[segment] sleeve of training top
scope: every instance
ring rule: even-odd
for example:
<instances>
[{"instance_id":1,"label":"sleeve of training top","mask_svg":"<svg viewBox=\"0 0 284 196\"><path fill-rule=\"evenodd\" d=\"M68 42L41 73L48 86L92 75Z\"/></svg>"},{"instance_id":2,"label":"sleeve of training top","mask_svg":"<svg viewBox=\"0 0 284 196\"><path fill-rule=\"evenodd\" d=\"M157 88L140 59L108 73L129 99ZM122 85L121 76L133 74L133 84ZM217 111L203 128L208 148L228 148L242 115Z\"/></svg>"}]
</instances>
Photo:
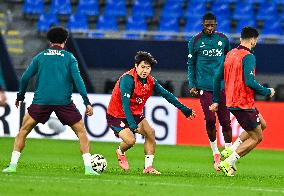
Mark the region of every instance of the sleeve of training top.
<instances>
[{"instance_id":1,"label":"sleeve of training top","mask_svg":"<svg viewBox=\"0 0 284 196\"><path fill-rule=\"evenodd\" d=\"M194 50L194 41L195 37L194 37L189 41L188 46L188 51L189 49L188 56L188 62L187 60L188 68L188 78L189 88L195 88L196 86L196 77L195 79L196 65L197 54Z\"/></svg>"},{"instance_id":2,"label":"sleeve of training top","mask_svg":"<svg viewBox=\"0 0 284 196\"><path fill-rule=\"evenodd\" d=\"M221 87L221 83L224 78L224 63L222 63L214 77L213 82L213 103L219 103L220 101L220 95Z\"/></svg>"}]
</instances>

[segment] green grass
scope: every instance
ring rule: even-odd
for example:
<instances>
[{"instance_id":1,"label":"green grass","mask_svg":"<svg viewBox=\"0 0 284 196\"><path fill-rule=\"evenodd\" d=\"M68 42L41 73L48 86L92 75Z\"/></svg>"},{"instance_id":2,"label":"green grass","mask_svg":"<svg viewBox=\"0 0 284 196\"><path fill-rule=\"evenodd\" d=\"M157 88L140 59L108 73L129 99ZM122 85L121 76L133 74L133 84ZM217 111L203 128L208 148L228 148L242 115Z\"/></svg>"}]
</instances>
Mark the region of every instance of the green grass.
<instances>
[{"instance_id":1,"label":"green grass","mask_svg":"<svg viewBox=\"0 0 284 196\"><path fill-rule=\"evenodd\" d=\"M238 165L238 171L236 177L226 177L221 173L214 172L212 165L211 149L204 147L178 146L172 146L158 145L155 158L155 168L162 172L161 176L142 175L142 171L144 164L144 160L143 145L136 145L127 153L130 166L130 171L126 172L121 171L118 166L115 154L116 143L112 143L92 142L92 152L102 154L105 156L108 162L108 169L100 176L84 176L83 171L83 162L79 150L79 145L77 141L47 140L28 139L26 143L26 147L22 155L17 169L17 173L13 174L8 174L0 173L0 195L69 195L143 195L147 194L156 195L231 195L284 195L284 151L279 151L255 150L245 157L241 159ZM13 143L13 138L0 138L0 169L4 168L9 162Z\"/></svg>"}]
</instances>

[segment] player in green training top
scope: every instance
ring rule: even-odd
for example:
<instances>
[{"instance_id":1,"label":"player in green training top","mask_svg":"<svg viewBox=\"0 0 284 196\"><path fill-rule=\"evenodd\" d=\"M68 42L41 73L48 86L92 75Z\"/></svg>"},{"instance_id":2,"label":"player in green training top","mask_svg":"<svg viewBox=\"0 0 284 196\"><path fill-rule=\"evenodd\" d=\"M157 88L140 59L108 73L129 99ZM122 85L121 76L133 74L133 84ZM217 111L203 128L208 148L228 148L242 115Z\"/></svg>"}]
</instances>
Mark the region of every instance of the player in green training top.
<instances>
[{"instance_id":1,"label":"player in green training top","mask_svg":"<svg viewBox=\"0 0 284 196\"><path fill-rule=\"evenodd\" d=\"M215 114L210 111L208 107L212 104L213 90L213 78L219 67L222 63L226 54L230 49L230 45L227 37L223 33L215 32L217 24L216 17L212 13L208 13L203 16L203 30L189 41L188 46L189 50L188 59L188 76L190 92L191 96L200 96L200 100L204 115L205 115L206 127L207 133L213 153L215 170L219 171L218 165L220 161L220 153L217 146L216 129L215 122L216 124L216 119ZM222 130L225 142L225 147L230 147L232 139L232 131L231 127L230 114L225 105L225 94L223 90L221 93L221 100L217 114Z\"/></svg>"},{"instance_id":2,"label":"player in green training top","mask_svg":"<svg viewBox=\"0 0 284 196\"><path fill-rule=\"evenodd\" d=\"M0 106L5 106L6 104L7 98L6 98L4 81L3 74L2 70L0 70L1 71L0 74ZM2 65L0 62L0 69L2 69Z\"/></svg>"},{"instance_id":3,"label":"player in green training top","mask_svg":"<svg viewBox=\"0 0 284 196\"><path fill-rule=\"evenodd\" d=\"M22 151L24 149L26 137L37 124L40 123L44 124L49 118L52 112L54 112L62 123L71 127L79 139L81 151L85 167L85 175L100 175L91 168L91 155L89 152L89 143L86 130L80 113L71 99L74 83L84 102L86 109L86 115L90 117L93 113L93 109L88 99L86 89L78 68L78 63L75 57L64 49L68 36L68 31L62 27L52 27L47 34L47 38L50 43L50 48L43 51L33 58L32 62L24 72L20 81L19 90L15 104L18 109L22 101L24 101L26 90L30 79L34 76L36 76L36 82L33 101L24 117L22 125L18 134L15 139L10 165L2 171L5 173L16 172L17 164Z\"/></svg>"}]
</instances>

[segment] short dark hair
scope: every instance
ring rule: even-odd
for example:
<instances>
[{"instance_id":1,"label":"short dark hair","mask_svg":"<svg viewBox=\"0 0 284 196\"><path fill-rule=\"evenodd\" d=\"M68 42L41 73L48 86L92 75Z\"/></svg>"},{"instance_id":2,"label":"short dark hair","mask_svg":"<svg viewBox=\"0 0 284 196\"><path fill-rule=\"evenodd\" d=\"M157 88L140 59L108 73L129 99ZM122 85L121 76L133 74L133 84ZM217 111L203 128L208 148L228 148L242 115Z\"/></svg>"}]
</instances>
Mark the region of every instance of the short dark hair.
<instances>
[{"instance_id":1,"label":"short dark hair","mask_svg":"<svg viewBox=\"0 0 284 196\"><path fill-rule=\"evenodd\" d=\"M57 27L52 27L48 30L47 35L47 39L52 43L58 43L60 44L64 43L67 39L69 34L67 30L68 29L64 29L66 28L59 26L55 26Z\"/></svg>"},{"instance_id":2,"label":"short dark hair","mask_svg":"<svg viewBox=\"0 0 284 196\"><path fill-rule=\"evenodd\" d=\"M205 14L205 16L204 14L202 18L203 22L206 20L215 20L216 22L216 17L213 13L209 12Z\"/></svg>"},{"instance_id":3,"label":"short dark hair","mask_svg":"<svg viewBox=\"0 0 284 196\"><path fill-rule=\"evenodd\" d=\"M259 32L257 31L258 30L250 26L247 26L243 28L241 33L241 37L242 39L246 39L257 38L259 36Z\"/></svg>"},{"instance_id":4,"label":"short dark hair","mask_svg":"<svg viewBox=\"0 0 284 196\"><path fill-rule=\"evenodd\" d=\"M156 59L149 53L144 51L138 51L135 57L135 64L138 64L136 65L141 64L139 63L143 61L145 62L151 65L151 66L158 63Z\"/></svg>"}]
</instances>

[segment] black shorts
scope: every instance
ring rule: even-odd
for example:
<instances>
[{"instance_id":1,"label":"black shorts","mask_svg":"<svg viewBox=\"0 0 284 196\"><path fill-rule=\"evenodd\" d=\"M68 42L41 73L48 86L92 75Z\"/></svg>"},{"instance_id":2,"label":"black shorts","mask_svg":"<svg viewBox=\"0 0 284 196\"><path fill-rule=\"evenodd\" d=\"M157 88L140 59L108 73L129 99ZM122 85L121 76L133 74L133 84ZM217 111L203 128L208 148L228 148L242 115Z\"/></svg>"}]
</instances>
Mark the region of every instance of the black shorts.
<instances>
[{"instance_id":1,"label":"black shorts","mask_svg":"<svg viewBox=\"0 0 284 196\"><path fill-rule=\"evenodd\" d=\"M260 126L260 119L258 115L259 113L257 109L253 110L255 111L236 110L230 110L230 111L236 118L241 127L245 130L248 131L255 129L259 124Z\"/></svg>"}]
</instances>

